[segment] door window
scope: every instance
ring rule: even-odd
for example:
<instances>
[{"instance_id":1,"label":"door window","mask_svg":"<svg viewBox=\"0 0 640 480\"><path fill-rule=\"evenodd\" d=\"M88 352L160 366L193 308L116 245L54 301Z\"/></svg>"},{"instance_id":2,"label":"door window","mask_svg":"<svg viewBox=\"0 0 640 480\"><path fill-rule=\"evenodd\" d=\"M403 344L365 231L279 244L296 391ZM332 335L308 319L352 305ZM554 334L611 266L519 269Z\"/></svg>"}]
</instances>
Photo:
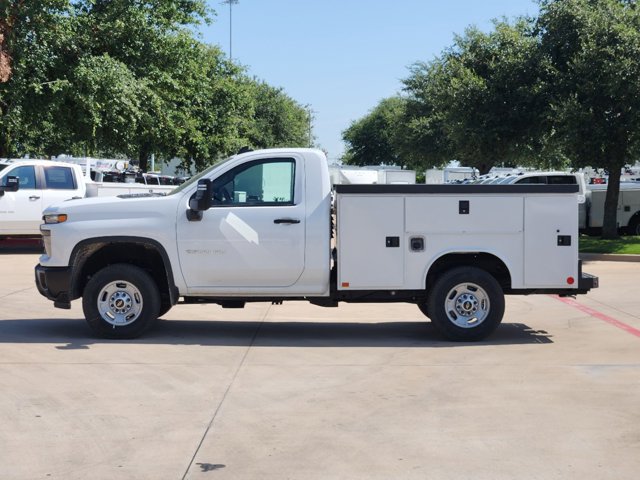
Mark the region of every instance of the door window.
<instances>
[{"instance_id":1,"label":"door window","mask_svg":"<svg viewBox=\"0 0 640 480\"><path fill-rule=\"evenodd\" d=\"M291 159L273 159L271 160L263 160L242 165L224 174L213 182L213 205L250 206L263 206L294 205L295 161Z\"/></svg>"},{"instance_id":2,"label":"door window","mask_svg":"<svg viewBox=\"0 0 640 480\"><path fill-rule=\"evenodd\" d=\"M15 168L9 172L1 180L3 186L7 186L7 176L14 176L19 178L19 189L36 189L36 179L35 170L33 166L20 166Z\"/></svg>"},{"instance_id":3,"label":"door window","mask_svg":"<svg viewBox=\"0 0 640 480\"><path fill-rule=\"evenodd\" d=\"M44 169L46 188L52 189L71 190L76 190L76 185L72 169L67 167L55 166L53 167L47 167Z\"/></svg>"}]
</instances>

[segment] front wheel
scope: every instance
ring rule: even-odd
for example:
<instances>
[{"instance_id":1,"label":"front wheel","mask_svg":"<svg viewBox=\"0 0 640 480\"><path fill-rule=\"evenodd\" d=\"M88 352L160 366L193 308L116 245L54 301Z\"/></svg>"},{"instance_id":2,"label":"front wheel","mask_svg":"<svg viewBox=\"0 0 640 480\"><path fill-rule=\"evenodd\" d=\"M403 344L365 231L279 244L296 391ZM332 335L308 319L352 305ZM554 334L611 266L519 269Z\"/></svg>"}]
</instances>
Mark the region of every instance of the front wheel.
<instances>
[{"instance_id":1,"label":"front wheel","mask_svg":"<svg viewBox=\"0 0 640 480\"><path fill-rule=\"evenodd\" d=\"M99 271L88 281L83 294L83 309L86 320L93 331L100 337L119 339L136 338L153 325L159 315L161 302L158 288L152 277L145 271L138 267L126 264L114 264Z\"/></svg>"},{"instance_id":2,"label":"front wheel","mask_svg":"<svg viewBox=\"0 0 640 480\"><path fill-rule=\"evenodd\" d=\"M429 294L427 303L428 315L441 334L451 341L475 341L483 339L492 333L501 322L504 312L504 295L501 287L494 277L484 270L473 267L458 267L445 272L435 283Z\"/></svg>"}]
</instances>

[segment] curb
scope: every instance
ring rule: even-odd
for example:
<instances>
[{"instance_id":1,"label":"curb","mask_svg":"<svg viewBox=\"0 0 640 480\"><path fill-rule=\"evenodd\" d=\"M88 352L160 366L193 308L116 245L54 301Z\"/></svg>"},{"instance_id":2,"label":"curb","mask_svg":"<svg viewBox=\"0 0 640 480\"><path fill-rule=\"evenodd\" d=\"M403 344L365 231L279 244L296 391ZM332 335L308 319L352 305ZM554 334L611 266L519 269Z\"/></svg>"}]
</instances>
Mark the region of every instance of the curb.
<instances>
[{"instance_id":1,"label":"curb","mask_svg":"<svg viewBox=\"0 0 640 480\"><path fill-rule=\"evenodd\" d=\"M586 261L602 261L625 262L640 262L640 255L611 254L584 253L580 253L579 256L580 259Z\"/></svg>"}]
</instances>

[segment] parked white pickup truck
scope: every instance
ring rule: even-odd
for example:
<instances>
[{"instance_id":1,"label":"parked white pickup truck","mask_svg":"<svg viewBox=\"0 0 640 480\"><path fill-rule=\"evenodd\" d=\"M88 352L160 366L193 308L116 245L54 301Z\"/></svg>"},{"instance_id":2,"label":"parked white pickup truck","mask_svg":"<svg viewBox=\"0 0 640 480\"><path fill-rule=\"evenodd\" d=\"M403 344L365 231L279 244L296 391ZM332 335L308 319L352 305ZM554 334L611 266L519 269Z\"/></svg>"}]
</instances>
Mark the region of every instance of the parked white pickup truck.
<instances>
[{"instance_id":1,"label":"parked white pickup truck","mask_svg":"<svg viewBox=\"0 0 640 480\"><path fill-rule=\"evenodd\" d=\"M447 339L476 341L489 335L502 322L505 294L556 293L562 295L582 294L597 286L597 278L583 273L578 258L577 185L500 186L496 185L344 185L335 187L335 223L332 219L332 192L326 158L321 151L310 149L279 149L244 153L218 163L163 197L97 198L69 201L46 208L41 229L46 249L34 271L39 292L54 302L54 307L70 308L70 301L82 297L83 313L94 332L102 337L129 338L139 336L176 303L216 303L226 307L243 307L245 302L262 301L306 300L317 305L332 307L341 302L409 302L417 304Z\"/></svg>"},{"instance_id":2,"label":"parked white pickup truck","mask_svg":"<svg viewBox=\"0 0 640 480\"><path fill-rule=\"evenodd\" d=\"M84 176L80 165L47 160L28 159L13 161L0 161L0 236L39 236L43 210L48 206L68 199L97 196L110 196L135 193L161 193L171 191L173 187L160 185L150 186L133 183L122 183L94 182Z\"/></svg>"}]
</instances>

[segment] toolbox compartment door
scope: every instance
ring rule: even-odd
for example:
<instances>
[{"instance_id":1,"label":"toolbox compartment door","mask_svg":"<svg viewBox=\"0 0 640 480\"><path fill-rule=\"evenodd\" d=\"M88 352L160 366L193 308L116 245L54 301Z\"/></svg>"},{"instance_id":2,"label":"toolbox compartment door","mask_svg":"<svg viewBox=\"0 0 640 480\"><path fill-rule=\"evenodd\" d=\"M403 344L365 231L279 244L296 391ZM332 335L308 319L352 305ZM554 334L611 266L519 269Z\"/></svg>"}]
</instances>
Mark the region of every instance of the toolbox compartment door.
<instances>
[{"instance_id":1,"label":"toolbox compartment door","mask_svg":"<svg viewBox=\"0 0 640 480\"><path fill-rule=\"evenodd\" d=\"M578 283L578 212L577 199L575 195L569 195L539 196L533 195L525 198L525 217L524 274L526 287L549 288L576 288ZM568 284L569 277L573 278L575 283Z\"/></svg>"},{"instance_id":2,"label":"toolbox compartment door","mask_svg":"<svg viewBox=\"0 0 640 480\"><path fill-rule=\"evenodd\" d=\"M338 202L338 290L369 289L389 289L402 288L404 281L404 257L406 248L404 234L404 198L400 196L376 196L340 195Z\"/></svg>"}]
</instances>

